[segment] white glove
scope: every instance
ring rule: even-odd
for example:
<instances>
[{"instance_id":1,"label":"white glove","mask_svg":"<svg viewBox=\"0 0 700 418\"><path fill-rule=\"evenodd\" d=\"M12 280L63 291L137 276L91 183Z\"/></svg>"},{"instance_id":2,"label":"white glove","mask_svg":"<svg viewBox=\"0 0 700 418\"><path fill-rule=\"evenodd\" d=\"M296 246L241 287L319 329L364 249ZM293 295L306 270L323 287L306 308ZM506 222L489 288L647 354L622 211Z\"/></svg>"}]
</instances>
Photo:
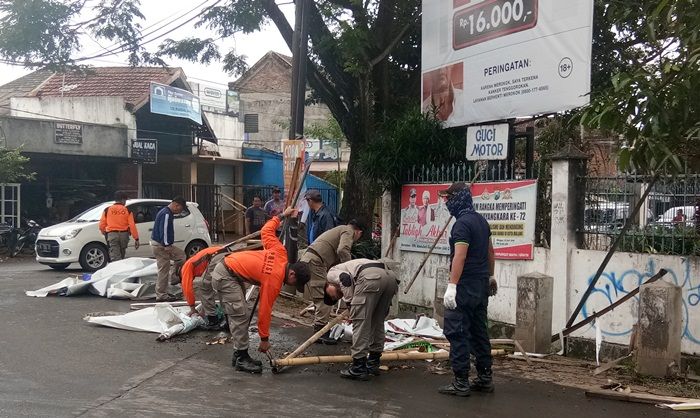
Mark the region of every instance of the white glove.
<instances>
[{"instance_id":1,"label":"white glove","mask_svg":"<svg viewBox=\"0 0 700 418\"><path fill-rule=\"evenodd\" d=\"M457 291L456 284L450 283L447 286L445 293L443 297L443 303L446 309L456 309L457 306L456 301L456 295Z\"/></svg>"}]
</instances>

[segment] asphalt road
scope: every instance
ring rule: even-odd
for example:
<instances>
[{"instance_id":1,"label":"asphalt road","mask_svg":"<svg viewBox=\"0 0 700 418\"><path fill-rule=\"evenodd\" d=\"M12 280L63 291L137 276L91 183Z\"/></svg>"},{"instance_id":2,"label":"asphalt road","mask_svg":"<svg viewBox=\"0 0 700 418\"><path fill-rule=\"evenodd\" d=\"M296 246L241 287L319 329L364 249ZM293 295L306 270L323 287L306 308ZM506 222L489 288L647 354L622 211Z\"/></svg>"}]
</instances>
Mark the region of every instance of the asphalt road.
<instances>
[{"instance_id":1,"label":"asphalt road","mask_svg":"<svg viewBox=\"0 0 700 418\"><path fill-rule=\"evenodd\" d=\"M405 370L394 370L369 382L352 382L337 377L339 366L314 366L292 369L274 376L267 368L261 377L234 372L230 365L232 347L203 343L214 335L199 331L161 343L155 341L155 334L124 331L86 324L81 318L88 313L114 311L128 312L129 303L90 296L35 298L25 297L24 291L44 287L79 271L55 272L28 260L0 264L0 417L38 416L53 417L85 416L90 417L222 416L335 417L451 416L460 417L567 417L673 417L698 416L692 413L665 411L650 406L597 399L587 399L581 390L545 383L496 376L497 392L489 395L474 394L469 398L447 397L436 392L436 387L449 382L449 377L428 373L422 364ZM273 321L273 352L290 351L311 334L306 327L284 328L281 321ZM321 354L348 352L348 345L336 347L313 346L312 351Z\"/></svg>"}]
</instances>

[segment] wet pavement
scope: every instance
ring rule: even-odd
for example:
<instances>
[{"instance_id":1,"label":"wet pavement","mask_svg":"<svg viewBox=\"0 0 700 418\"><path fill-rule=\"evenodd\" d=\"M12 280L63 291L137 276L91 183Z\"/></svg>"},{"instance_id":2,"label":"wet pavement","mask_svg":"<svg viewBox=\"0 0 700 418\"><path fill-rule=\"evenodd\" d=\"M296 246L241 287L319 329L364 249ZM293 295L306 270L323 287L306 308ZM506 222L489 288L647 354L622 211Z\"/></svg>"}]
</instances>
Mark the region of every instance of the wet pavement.
<instances>
[{"instance_id":1,"label":"wet pavement","mask_svg":"<svg viewBox=\"0 0 700 418\"><path fill-rule=\"evenodd\" d=\"M199 331L161 343L155 340L156 334L131 332L89 325L81 319L85 314L97 312L128 312L130 302L109 300L92 296L35 298L26 297L23 292L48 285L79 271L55 272L30 260L0 264L0 417L36 416L57 417L82 416L90 417L223 416L330 417L391 417L395 416L516 417L670 417L699 416L692 413L660 410L652 406L586 398L582 390L517 378L496 376L497 392L489 395L475 394L468 398L447 397L436 393L436 387L449 382L449 376L429 373L423 363L412 363L415 367L391 371L369 382L356 382L339 379L337 365L321 365L292 368L278 375L271 374L267 363L263 375L255 376L234 372L230 365L232 345L205 345L215 334ZM312 332L305 327L282 328L284 321L274 320L272 334L273 355L291 351ZM309 350L316 354L347 354L349 346L325 347L315 345ZM257 338L253 338L251 348L257 347ZM259 352L253 356L266 360Z\"/></svg>"}]
</instances>

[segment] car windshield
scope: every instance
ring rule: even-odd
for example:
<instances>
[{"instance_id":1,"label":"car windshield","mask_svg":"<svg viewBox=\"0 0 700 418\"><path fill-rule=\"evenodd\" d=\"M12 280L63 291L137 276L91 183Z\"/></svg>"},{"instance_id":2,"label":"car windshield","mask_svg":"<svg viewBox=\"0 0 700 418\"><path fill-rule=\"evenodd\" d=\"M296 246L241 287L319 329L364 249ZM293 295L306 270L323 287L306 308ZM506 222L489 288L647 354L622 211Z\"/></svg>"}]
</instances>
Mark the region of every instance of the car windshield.
<instances>
[{"instance_id":1,"label":"car windshield","mask_svg":"<svg viewBox=\"0 0 700 418\"><path fill-rule=\"evenodd\" d=\"M110 206L114 202L105 202L91 208L78 215L68 222L88 222L99 221L102 214L105 209Z\"/></svg>"}]
</instances>

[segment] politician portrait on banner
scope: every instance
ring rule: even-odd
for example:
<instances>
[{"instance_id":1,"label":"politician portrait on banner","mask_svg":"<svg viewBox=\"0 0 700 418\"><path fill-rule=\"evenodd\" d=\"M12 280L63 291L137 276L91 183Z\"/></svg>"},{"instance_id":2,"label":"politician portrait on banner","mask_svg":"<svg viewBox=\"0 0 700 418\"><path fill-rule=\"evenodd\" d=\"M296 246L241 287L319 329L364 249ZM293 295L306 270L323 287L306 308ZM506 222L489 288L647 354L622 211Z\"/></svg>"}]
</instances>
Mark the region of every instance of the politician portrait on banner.
<instances>
[{"instance_id":1,"label":"politician portrait on banner","mask_svg":"<svg viewBox=\"0 0 700 418\"><path fill-rule=\"evenodd\" d=\"M488 220L491 230L491 237L497 259L510 259L531 260L534 255L534 247L536 212L536 199L537 195L536 180L521 180L515 181L476 183L471 186L475 210ZM400 248L405 251L428 252L450 217L443 198L438 196L438 191L447 189L451 184L410 184L403 186L400 234ZM449 232L450 226L437 243L433 253L449 255Z\"/></svg>"}]
</instances>

